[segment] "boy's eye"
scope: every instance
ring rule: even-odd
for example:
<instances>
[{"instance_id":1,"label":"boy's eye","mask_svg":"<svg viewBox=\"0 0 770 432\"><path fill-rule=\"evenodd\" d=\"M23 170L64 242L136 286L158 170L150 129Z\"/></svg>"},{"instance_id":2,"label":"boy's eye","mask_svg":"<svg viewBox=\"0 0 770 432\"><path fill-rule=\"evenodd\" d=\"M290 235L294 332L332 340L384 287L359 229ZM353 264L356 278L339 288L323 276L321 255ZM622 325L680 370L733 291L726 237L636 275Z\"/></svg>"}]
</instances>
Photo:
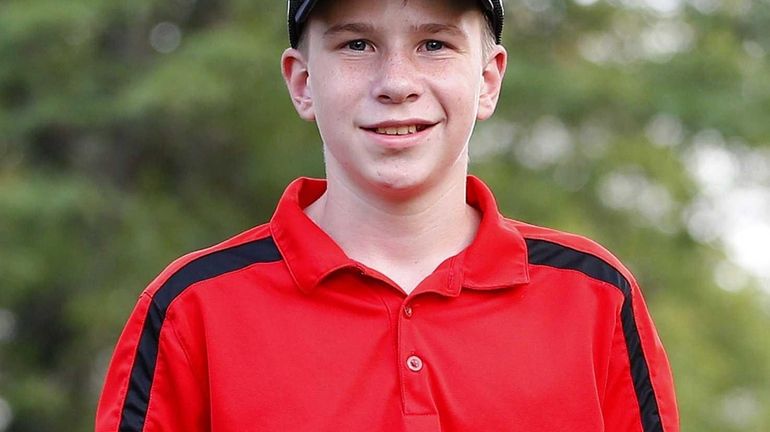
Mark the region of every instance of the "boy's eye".
<instances>
[{"instance_id":1,"label":"boy's eye","mask_svg":"<svg viewBox=\"0 0 770 432\"><path fill-rule=\"evenodd\" d=\"M444 43L440 41L432 40L425 42L425 49L428 51L436 51L441 49L444 47Z\"/></svg>"},{"instance_id":2,"label":"boy's eye","mask_svg":"<svg viewBox=\"0 0 770 432\"><path fill-rule=\"evenodd\" d=\"M359 51L365 51L367 46L367 42L363 40L356 40L348 42L347 47L352 50Z\"/></svg>"}]
</instances>

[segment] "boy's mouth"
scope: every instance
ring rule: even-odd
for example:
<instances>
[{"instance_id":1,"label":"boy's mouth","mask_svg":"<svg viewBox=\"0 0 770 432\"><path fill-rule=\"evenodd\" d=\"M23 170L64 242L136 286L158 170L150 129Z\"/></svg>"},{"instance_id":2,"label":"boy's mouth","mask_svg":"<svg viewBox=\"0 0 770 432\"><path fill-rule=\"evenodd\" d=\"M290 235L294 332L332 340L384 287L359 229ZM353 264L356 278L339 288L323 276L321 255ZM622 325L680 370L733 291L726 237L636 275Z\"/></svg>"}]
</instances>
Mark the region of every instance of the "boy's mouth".
<instances>
[{"instance_id":1,"label":"boy's mouth","mask_svg":"<svg viewBox=\"0 0 770 432\"><path fill-rule=\"evenodd\" d=\"M380 127L368 129L378 134L393 135L406 135L415 133L426 129L429 125L405 125L407 126L389 127Z\"/></svg>"},{"instance_id":2,"label":"boy's mouth","mask_svg":"<svg viewBox=\"0 0 770 432\"><path fill-rule=\"evenodd\" d=\"M406 123L402 124L388 124L374 125L367 127L362 127L364 130L381 135L390 135L392 136L409 135L417 133L434 126L436 124L422 123L415 123L413 124Z\"/></svg>"}]
</instances>

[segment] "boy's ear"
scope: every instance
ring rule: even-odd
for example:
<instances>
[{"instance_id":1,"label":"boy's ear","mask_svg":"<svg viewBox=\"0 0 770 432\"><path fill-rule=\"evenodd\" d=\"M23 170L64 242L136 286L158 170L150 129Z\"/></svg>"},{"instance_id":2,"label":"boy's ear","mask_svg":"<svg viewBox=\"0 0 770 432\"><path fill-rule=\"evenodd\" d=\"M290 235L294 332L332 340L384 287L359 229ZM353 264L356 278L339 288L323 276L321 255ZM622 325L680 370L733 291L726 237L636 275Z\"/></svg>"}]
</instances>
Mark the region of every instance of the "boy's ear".
<instances>
[{"instance_id":1,"label":"boy's ear","mask_svg":"<svg viewBox=\"0 0 770 432\"><path fill-rule=\"evenodd\" d=\"M281 59L281 64L282 74L288 89L293 104L300 117L307 121L314 121L315 117L312 100L312 91L310 83L307 62L305 57L299 50L292 48L288 48L283 53Z\"/></svg>"},{"instance_id":2,"label":"boy's ear","mask_svg":"<svg viewBox=\"0 0 770 432\"><path fill-rule=\"evenodd\" d=\"M489 58L482 71L482 82L477 115L477 120L482 121L491 117L495 110L499 97L507 63L507 52L504 47L500 45L496 45L489 54Z\"/></svg>"}]
</instances>

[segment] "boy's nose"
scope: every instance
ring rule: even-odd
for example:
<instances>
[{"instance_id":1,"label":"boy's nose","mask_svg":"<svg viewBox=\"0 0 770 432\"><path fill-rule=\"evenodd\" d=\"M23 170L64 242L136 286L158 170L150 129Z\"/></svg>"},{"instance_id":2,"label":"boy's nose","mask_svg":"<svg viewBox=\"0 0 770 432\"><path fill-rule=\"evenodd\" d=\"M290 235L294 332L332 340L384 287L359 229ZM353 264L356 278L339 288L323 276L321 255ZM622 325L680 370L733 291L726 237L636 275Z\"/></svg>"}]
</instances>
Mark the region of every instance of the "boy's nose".
<instances>
[{"instance_id":1,"label":"boy's nose","mask_svg":"<svg viewBox=\"0 0 770 432\"><path fill-rule=\"evenodd\" d=\"M408 102L412 102L418 99L423 91L422 86L418 72L407 58L402 55L394 54L383 59L381 66L376 73L373 89L373 96L377 98L379 102L392 104Z\"/></svg>"}]
</instances>

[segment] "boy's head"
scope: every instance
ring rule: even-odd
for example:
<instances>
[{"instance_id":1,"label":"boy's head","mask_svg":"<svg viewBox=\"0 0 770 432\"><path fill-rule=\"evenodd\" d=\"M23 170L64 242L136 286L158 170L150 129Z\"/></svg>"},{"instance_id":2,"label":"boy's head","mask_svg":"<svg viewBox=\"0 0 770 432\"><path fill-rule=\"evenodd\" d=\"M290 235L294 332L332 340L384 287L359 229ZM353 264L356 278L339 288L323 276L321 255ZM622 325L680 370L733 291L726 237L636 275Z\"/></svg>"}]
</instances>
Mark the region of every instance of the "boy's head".
<instances>
[{"instance_id":1,"label":"boy's head","mask_svg":"<svg viewBox=\"0 0 770 432\"><path fill-rule=\"evenodd\" d=\"M327 177L362 192L393 195L394 199L404 199L406 194L418 194L433 186L464 181L467 170L467 145L476 120L483 120L491 116L496 106L508 56L502 45L485 46L491 21L499 31L501 23L490 19L480 0L323 0L319 2L290 2L290 13L309 13L298 9L306 3L313 11L301 22L292 42L298 47L287 48L282 57L282 72L295 107L301 118L316 123L323 141ZM493 2L491 12L502 11Z\"/></svg>"}]
</instances>

